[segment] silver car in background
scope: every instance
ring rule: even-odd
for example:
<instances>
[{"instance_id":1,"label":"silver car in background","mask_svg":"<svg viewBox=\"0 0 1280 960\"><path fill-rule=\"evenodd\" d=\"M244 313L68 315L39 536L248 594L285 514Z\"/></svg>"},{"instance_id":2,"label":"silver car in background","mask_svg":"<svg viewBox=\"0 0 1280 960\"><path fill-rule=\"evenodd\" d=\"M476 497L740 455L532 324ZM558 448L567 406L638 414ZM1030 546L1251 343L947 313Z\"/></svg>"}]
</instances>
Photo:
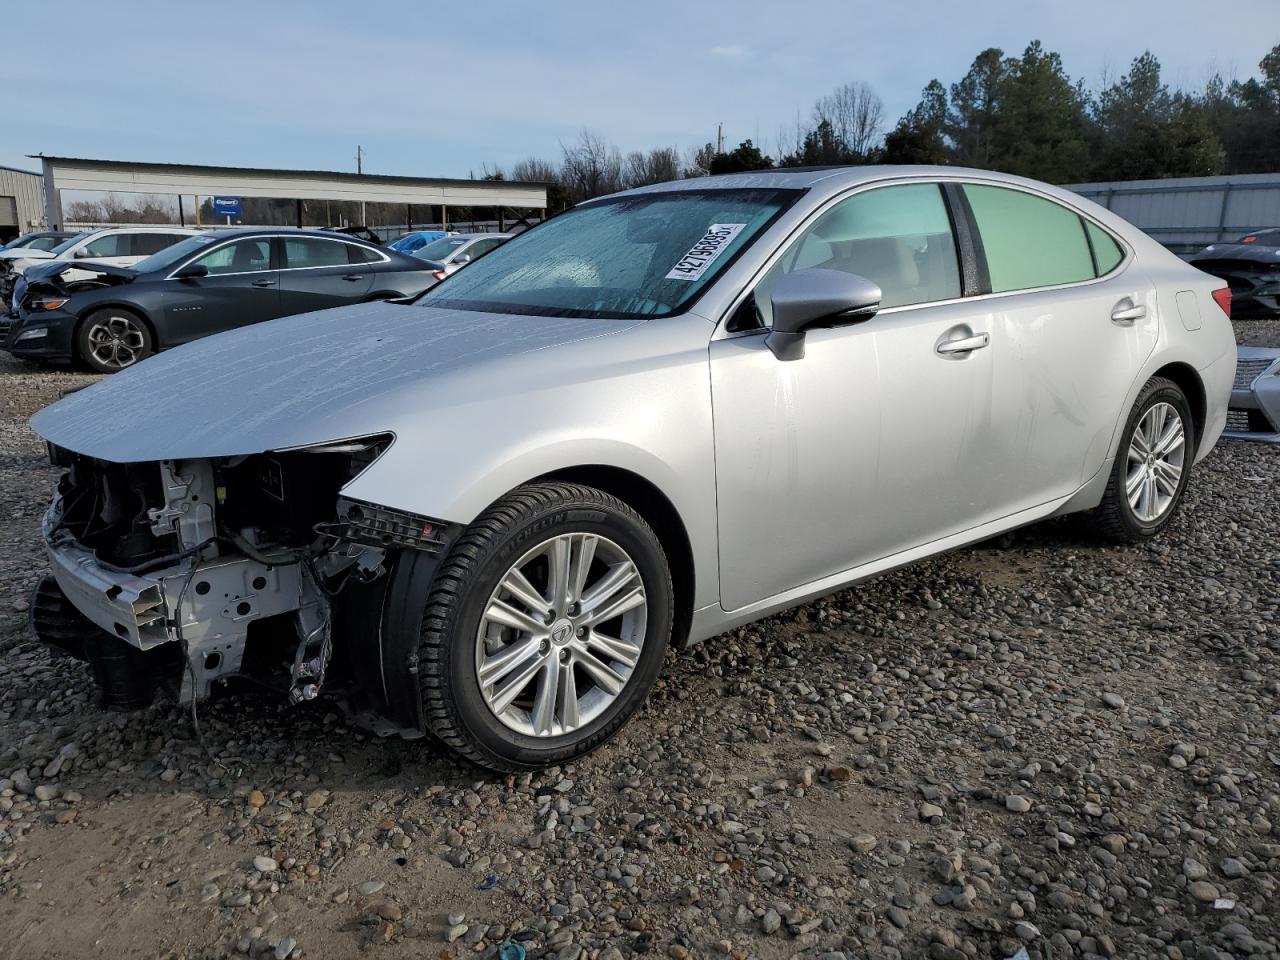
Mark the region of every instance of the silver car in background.
<instances>
[{"instance_id":1,"label":"silver car in background","mask_svg":"<svg viewBox=\"0 0 1280 960\"><path fill-rule=\"evenodd\" d=\"M55 403L31 421L65 472L43 524L53 576L39 587L31 612L39 636L91 660L109 706L139 706L158 684L189 703L239 675L289 664L270 677L295 701L333 692L360 721L387 735L433 736L482 766L513 771L569 761L608 740L645 699L671 642L681 647L912 561L1053 516L1081 512L1104 537L1128 543L1155 536L1174 519L1196 464L1222 434L1236 363L1228 290L1114 215L1072 193L1023 179L954 167L871 167L755 173L664 183L588 202L514 238L408 305L378 303L328 310L214 336L161 355Z\"/></svg>"},{"instance_id":2,"label":"silver car in background","mask_svg":"<svg viewBox=\"0 0 1280 960\"><path fill-rule=\"evenodd\" d=\"M514 235L509 233L478 233L450 235L438 238L413 251L413 255L426 261L436 281L441 281L474 260L510 239Z\"/></svg>"}]
</instances>

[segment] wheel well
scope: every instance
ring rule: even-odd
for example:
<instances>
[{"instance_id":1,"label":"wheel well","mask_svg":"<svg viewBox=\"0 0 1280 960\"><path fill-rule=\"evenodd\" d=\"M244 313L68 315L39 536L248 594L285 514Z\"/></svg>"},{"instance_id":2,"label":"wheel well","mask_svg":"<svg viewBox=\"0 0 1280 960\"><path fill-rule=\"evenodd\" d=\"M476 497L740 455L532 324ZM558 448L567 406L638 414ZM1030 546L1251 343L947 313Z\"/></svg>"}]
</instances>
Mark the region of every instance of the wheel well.
<instances>
[{"instance_id":1,"label":"wheel well","mask_svg":"<svg viewBox=\"0 0 1280 960\"><path fill-rule=\"evenodd\" d=\"M1188 364L1177 362L1166 365L1156 371L1152 376L1165 378L1177 384L1186 396L1191 408L1197 448L1204 433L1207 417L1207 402L1203 384L1196 370Z\"/></svg>"},{"instance_id":2,"label":"wheel well","mask_svg":"<svg viewBox=\"0 0 1280 960\"><path fill-rule=\"evenodd\" d=\"M620 468L600 465L588 465L557 471L536 479L576 482L601 490L621 499L644 518L658 537L664 548L671 571L675 596L675 615L672 634L674 641L682 646L687 639L692 618L695 578L692 550L686 529L675 507L660 489L641 476Z\"/></svg>"},{"instance_id":3,"label":"wheel well","mask_svg":"<svg viewBox=\"0 0 1280 960\"><path fill-rule=\"evenodd\" d=\"M113 309L128 313L136 318L145 325L151 337L153 350L159 350L160 346L155 325L147 315L130 303L105 303L95 304L78 317L72 337L73 347L77 344L80 331L89 317L96 313L104 310Z\"/></svg>"}]
</instances>

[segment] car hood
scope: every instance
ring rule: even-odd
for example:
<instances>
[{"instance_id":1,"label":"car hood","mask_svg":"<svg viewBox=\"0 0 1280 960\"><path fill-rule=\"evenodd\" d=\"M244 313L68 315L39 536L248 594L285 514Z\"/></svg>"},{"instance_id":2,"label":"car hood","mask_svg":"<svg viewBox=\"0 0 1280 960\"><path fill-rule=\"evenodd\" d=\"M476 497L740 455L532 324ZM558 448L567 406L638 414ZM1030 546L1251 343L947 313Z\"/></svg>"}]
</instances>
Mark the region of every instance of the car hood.
<instances>
[{"instance_id":1,"label":"car hood","mask_svg":"<svg viewBox=\"0 0 1280 960\"><path fill-rule=\"evenodd\" d=\"M39 260L52 259L52 255L49 251L37 250L33 250L25 248L20 248L9 250L0 250L0 259L10 260L23 259Z\"/></svg>"},{"instance_id":2,"label":"car hood","mask_svg":"<svg viewBox=\"0 0 1280 960\"><path fill-rule=\"evenodd\" d=\"M32 429L48 442L84 455L115 462L227 457L296 447L414 427L429 437L431 419L479 394L517 390L530 371L528 354L622 332L638 322L509 315L373 302L299 315L213 336L161 354L61 399L31 418Z\"/></svg>"},{"instance_id":3,"label":"car hood","mask_svg":"<svg viewBox=\"0 0 1280 960\"><path fill-rule=\"evenodd\" d=\"M24 273L31 284L43 280L51 280L71 269L81 270L131 281L139 275L137 271L125 267L84 260L53 260L31 265Z\"/></svg>"}]
</instances>

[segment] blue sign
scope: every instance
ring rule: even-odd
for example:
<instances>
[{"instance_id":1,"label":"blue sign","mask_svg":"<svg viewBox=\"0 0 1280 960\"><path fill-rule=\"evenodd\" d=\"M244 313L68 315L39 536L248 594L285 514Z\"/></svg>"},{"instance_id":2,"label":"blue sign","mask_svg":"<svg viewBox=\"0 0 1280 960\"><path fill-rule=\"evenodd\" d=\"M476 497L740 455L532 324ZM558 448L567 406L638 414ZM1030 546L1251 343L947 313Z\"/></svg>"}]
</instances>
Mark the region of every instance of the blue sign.
<instances>
[{"instance_id":1,"label":"blue sign","mask_svg":"<svg viewBox=\"0 0 1280 960\"><path fill-rule=\"evenodd\" d=\"M229 196L215 196L213 199L213 208L215 215L220 216L241 217L241 198Z\"/></svg>"}]
</instances>

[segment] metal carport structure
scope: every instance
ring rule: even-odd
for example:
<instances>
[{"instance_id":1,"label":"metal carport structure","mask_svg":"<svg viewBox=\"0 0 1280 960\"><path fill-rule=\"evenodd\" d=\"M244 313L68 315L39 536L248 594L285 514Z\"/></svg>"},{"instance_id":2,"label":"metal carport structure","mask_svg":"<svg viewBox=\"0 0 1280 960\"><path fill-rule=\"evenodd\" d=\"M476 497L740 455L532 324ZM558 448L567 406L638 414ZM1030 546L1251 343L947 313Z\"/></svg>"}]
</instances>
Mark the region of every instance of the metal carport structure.
<instances>
[{"instance_id":1,"label":"metal carport structure","mask_svg":"<svg viewBox=\"0 0 1280 960\"><path fill-rule=\"evenodd\" d=\"M47 156L40 153L31 157L41 161L44 186L45 217L51 230L60 228L64 222L61 190L205 196L224 195L297 200L301 225L301 200L319 200L391 203L440 207L442 223L447 223L449 206L491 206L546 213L546 184L506 181L408 177L338 172L134 162Z\"/></svg>"}]
</instances>

